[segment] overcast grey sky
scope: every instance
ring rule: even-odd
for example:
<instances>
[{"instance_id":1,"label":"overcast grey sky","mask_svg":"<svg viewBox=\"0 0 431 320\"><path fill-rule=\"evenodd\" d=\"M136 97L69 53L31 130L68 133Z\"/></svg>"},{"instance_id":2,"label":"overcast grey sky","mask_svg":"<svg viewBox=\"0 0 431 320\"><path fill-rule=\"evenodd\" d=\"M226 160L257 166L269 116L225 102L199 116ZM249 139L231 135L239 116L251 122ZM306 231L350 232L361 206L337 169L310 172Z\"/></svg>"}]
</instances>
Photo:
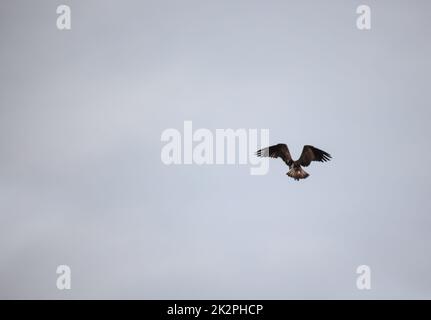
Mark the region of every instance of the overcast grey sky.
<instances>
[{"instance_id":1,"label":"overcast grey sky","mask_svg":"<svg viewBox=\"0 0 431 320\"><path fill-rule=\"evenodd\" d=\"M300 298L431 298L431 187L430 114L431 1L243 1L110 1L29 1L1 0L0 11L0 298L194 298L277 299ZM307 143L332 153L334 161L306 168L312 176L298 183L285 175L287 168L281 160L272 160L268 176L250 176L248 166L166 166L160 161L161 132L169 127L182 130L183 120L192 120L194 128L269 128L271 143L287 142L295 158ZM62 3L72 6L72 31L59 31L56 27L56 7ZM72 267L72 290L60 292L56 287L56 266L63 264ZM372 267L372 290L360 292L356 287L356 267L363 264ZM356 7L362 3L371 6L372 30L360 32L356 27Z\"/></svg>"}]
</instances>

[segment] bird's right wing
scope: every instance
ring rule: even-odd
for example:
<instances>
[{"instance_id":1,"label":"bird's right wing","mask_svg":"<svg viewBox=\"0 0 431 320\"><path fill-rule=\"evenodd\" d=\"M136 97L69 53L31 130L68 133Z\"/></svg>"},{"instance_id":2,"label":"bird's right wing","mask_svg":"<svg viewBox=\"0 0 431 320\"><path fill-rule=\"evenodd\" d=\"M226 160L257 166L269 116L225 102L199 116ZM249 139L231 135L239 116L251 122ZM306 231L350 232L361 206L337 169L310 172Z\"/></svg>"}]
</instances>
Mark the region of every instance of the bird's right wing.
<instances>
[{"instance_id":1,"label":"bird's right wing","mask_svg":"<svg viewBox=\"0 0 431 320\"><path fill-rule=\"evenodd\" d=\"M286 144L278 144L262 149L258 150L256 153L257 156L262 157L269 157L276 158L280 157L289 167L293 162L292 157Z\"/></svg>"}]
</instances>

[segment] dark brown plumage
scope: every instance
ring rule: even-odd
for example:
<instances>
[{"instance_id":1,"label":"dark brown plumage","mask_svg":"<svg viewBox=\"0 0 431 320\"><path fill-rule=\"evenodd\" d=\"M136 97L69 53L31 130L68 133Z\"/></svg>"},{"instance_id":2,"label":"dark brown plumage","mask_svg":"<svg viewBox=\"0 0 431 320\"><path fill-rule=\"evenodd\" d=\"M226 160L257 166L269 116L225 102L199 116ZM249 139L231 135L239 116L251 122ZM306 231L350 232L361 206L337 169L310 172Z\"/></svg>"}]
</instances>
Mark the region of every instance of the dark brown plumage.
<instances>
[{"instance_id":1,"label":"dark brown plumage","mask_svg":"<svg viewBox=\"0 0 431 320\"><path fill-rule=\"evenodd\" d=\"M287 173L288 176L298 180L307 178L310 175L301 167L305 167L309 166L312 161L324 162L328 161L332 158L330 154L324 151L314 147L310 145L304 145L302 153L299 159L295 161L292 158L288 148L286 144L277 144L257 151L256 155L260 157L265 157L280 158L288 165L290 169Z\"/></svg>"}]
</instances>

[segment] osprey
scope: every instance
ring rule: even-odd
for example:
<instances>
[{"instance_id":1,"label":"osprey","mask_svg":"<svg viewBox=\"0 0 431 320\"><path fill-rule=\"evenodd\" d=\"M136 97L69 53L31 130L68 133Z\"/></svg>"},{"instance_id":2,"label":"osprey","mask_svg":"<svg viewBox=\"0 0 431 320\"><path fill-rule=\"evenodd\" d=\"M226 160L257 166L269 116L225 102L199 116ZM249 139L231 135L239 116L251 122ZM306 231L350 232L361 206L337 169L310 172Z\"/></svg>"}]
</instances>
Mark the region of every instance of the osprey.
<instances>
[{"instance_id":1,"label":"osprey","mask_svg":"<svg viewBox=\"0 0 431 320\"><path fill-rule=\"evenodd\" d=\"M269 157L276 158L280 157L289 167L290 170L287 173L288 176L298 181L306 178L310 175L304 170L303 170L302 166L306 167L309 166L312 161L324 162L328 161L332 158L330 154L324 151L314 147L310 145L304 145L302 153L298 160L294 161L293 160L286 144L278 144L257 151L256 155L260 157Z\"/></svg>"}]
</instances>

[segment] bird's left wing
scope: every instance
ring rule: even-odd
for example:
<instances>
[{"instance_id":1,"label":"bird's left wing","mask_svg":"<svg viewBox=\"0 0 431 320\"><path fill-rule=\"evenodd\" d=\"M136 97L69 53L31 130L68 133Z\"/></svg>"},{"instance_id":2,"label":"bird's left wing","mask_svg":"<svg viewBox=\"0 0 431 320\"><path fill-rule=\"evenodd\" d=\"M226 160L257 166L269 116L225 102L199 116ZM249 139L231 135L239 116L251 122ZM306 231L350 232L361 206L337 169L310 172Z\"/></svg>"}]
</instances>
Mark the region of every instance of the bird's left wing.
<instances>
[{"instance_id":1,"label":"bird's left wing","mask_svg":"<svg viewBox=\"0 0 431 320\"><path fill-rule=\"evenodd\" d=\"M299 162L301 166L305 166L305 167L309 166L312 161L316 161L323 162L329 161L332 158L330 154L324 151L309 145L305 145L303 149L302 153L298 161Z\"/></svg>"}]
</instances>

